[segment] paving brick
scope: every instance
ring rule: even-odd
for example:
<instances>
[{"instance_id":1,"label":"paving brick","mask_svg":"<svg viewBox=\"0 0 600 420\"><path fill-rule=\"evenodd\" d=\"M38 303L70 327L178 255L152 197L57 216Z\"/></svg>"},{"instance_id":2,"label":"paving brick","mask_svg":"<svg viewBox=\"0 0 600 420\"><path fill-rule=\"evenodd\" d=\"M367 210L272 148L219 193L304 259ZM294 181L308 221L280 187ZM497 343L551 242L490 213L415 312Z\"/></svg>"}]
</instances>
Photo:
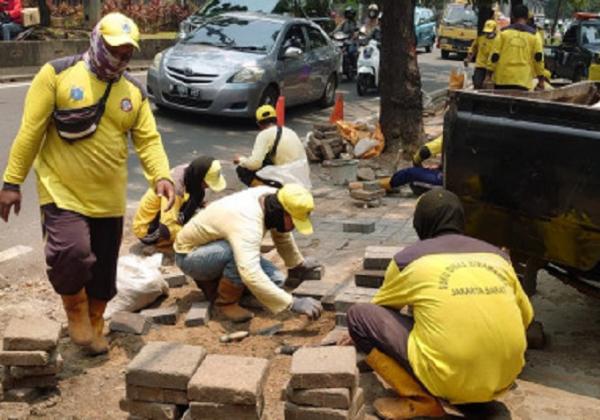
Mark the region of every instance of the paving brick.
<instances>
[{"instance_id":1,"label":"paving brick","mask_svg":"<svg viewBox=\"0 0 600 420\"><path fill-rule=\"evenodd\" d=\"M190 381L188 388L188 398L192 401L228 404L255 405L260 404L263 398L263 386L269 363L266 359L225 355L208 355Z\"/></svg>"},{"instance_id":2,"label":"paving brick","mask_svg":"<svg viewBox=\"0 0 600 420\"><path fill-rule=\"evenodd\" d=\"M344 328L336 327L327 334L321 341L320 346L329 346L334 345L343 337L348 336L348 329Z\"/></svg>"},{"instance_id":3,"label":"paving brick","mask_svg":"<svg viewBox=\"0 0 600 420\"><path fill-rule=\"evenodd\" d=\"M337 285L336 283L325 282L318 280L304 280L297 288L293 290L292 294L297 297L311 297L315 299L320 300L325 296L329 294Z\"/></svg>"},{"instance_id":4,"label":"paving brick","mask_svg":"<svg viewBox=\"0 0 600 420\"><path fill-rule=\"evenodd\" d=\"M140 314L123 311L112 314L109 326L110 331L121 332L140 335L143 335L147 333L150 327L150 322L147 317Z\"/></svg>"},{"instance_id":5,"label":"paving brick","mask_svg":"<svg viewBox=\"0 0 600 420\"><path fill-rule=\"evenodd\" d=\"M300 390L293 390L288 386L284 391L287 400L297 405L319 407L325 407L339 409L349 409L351 404L349 388L324 388Z\"/></svg>"},{"instance_id":6,"label":"paving brick","mask_svg":"<svg viewBox=\"0 0 600 420\"><path fill-rule=\"evenodd\" d=\"M385 274L385 270L362 270L355 273L355 285L359 287L378 288L382 285L384 278Z\"/></svg>"},{"instance_id":7,"label":"paving brick","mask_svg":"<svg viewBox=\"0 0 600 420\"><path fill-rule=\"evenodd\" d=\"M126 396L129 400L150 402L167 403L181 405L188 405L187 390L179 390L147 387L143 386L131 385L127 384L126 387Z\"/></svg>"},{"instance_id":8,"label":"paving brick","mask_svg":"<svg viewBox=\"0 0 600 420\"><path fill-rule=\"evenodd\" d=\"M362 182L362 189L366 191L378 191L382 189L381 184L377 181L364 181L366 182Z\"/></svg>"},{"instance_id":9,"label":"paving brick","mask_svg":"<svg viewBox=\"0 0 600 420\"><path fill-rule=\"evenodd\" d=\"M350 191L350 196L354 199L362 201L371 201L376 200L382 198L385 194L385 190L383 189L373 191L369 191L362 189L356 189Z\"/></svg>"},{"instance_id":10,"label":"paving brick","mask_svg":"<svg viewBox=\"0 0 600 420\"><path fill-rule=\"evenodd\" d=\"M10 367L9 372L10 376L18 379L30 376L38 376L55 375L61 372L64 364L64 360L58 351L54 351L51 355L47 366L33 366L29 367L15 366Z\"/></svg>"},{"instance_id":11,"label":"paving brick","mask_svg":"<svg viewBox=\"0 0 600 420\"><path fill-rule=\"evenodd\" d=\"M351 306L357 303L370 303L373 297L378 290L374 288L358 287L350 285L343 290L336 296L335 303L335 309L337 313L346 313Z\"/></svg>"},{"instance_id":12,"label":"paving brick","mask_svg":"<svg viewBox=\"0 0 600 420\"><path fill-rule=\"evenodd\" d=\"M2 350L0 353L0 364L11 366L46 366L50 359L49 353L44 351L6 351Z\"/></svg>"},{"instance_id":13,"label":"paving brick","mask_svg":"<svg viewBox=\"0 0 600 420\"><path fill-rule=\"evenodd\" d=\"M148 309L141 311L141 315L145 317L152 322L156 324L169 325L175 325L177 321L177 314L178 310L176 305L164 308L160 308Z\"/></svg>"},{"instance_id":14,"label":"paving brick","mask_svg":"<svg viewBox=\"0 0 600 420\"><path fill-rule=\"evenodd\" d=\"M348 328L347 319L346 313L336 313L336 327L343 328Z\"/></svg>"},{"instance_id":15,"label":"paving brick","mask_svg":"<svg viewBox=\"0 0 600 420\"><path fill-rule=\"evenodd\" d=\"M155 420L174 420L179 418L180 412L179 408L174 404L169 404L145 402L133 401L126 399L122 399L119 403L120 409L127 412L133 416Z\"/></svg>"},{"instance_id":16,"label":"paving brick","mask_svg":"<svg viewBox=\"0 0 600 420\"><path fill-rule=\"evenodd\" d=\"M202 326L207 324L210 319L211 311L211 307L210 302L204 301L206 302L196 302L192 303L191 307L185 318L185 326L187 327Z\"/></svg>"},{"instance_id":17,"label":"paving brick","mask_svg":"<svg viewBox=\"0 0 600 420\"><path fill-rule=\"evenodd\" d=\"M187 284L187 279L184 273L168 273L164 275L163 274L163 278L167 283L170 289L171 288L178 288L183 286Z\"/></svg>"},{"instance_id":18,"label":"paving brick","mask_svg":"<svg viewBox=\"0 0 600 420\"><path fill-rule=\"evenodd\" d=\"M247 405L224 404L209 402L192 402L190 405L190 409L191 419L196 420L221 420L225 419L238 420L260 420L263 411L258 407Z\"/></svg>"},{"instance_id":19,"label":"paving brick","mask_svg":"<svg viewBox=\"0 0 600 420\"><path fill-rule=\"evenodd\" d=\"M36 350L50 351L56 347L60 337L61 327L60 323L51 320L44 317L27 317L25 318L12 318L9 323L4 333L3 342L3 349L16 351L19 350L29 351Z\"/></svg>"},{"instance_id":20,"label":"paving brick","mask_svg":"<svg viewBox=\"0 0 600 420\"><path fill-rule=\"evenodd\" d=\"M58 384L58 380L56 375L33 376L21 378L14 378L9 375L5 375L4 379L2 383L4 389L29 388L55 388Z\"/></svg>"},{"instance_id":21,"label":"paving brick","mask_svg":"<svg viewBox=\"0 0 600 420\"><path fill-rule=\"evenodd\" d=\"M366 270L386 270L393 256L404 248L401 246L368 246L365 251L365 257L363 263L363 268Z\"/></svg>"},{"instance_id":22,"label":"paving brick","mask_svg":"<svg viewBox=\"0 0 600 420\"><path fill-rule=\"evenodd\" d=\"M346 387L350 388L356 383L356 350L350 346L327 346L329 347L302 348L295 352L292 359L290 386L294 389L329 388L337 388Z\"/></svg>"},{"instance_id":23,"label":"paving brick","mask_svg":"<svg viewBox=\"0 0 600 420\"><path fill-rule=\"evenodd\" d=\"M325 419L330 420L353 420L349 415L348 410L334 409L333 408L301 406L286 401L284 408L284 416L285 420L321 420Z\"/></svg>"},{"instance_id":24,"label":"paving brick","mask_svg":"<svg viewBox=\"0 0 600 420\"><path fill-rule=\"evenodd\" d=\"M188 382L206 355L206 351L203 347L187 345L174 342L148 342L129 364L126 374L126 384L172 389L187 390Z\"/></svg>"},{"instance_id":25,"label":"paving brick","mask_svg":"<svg viewBox=\"0 0 600 420\"><path fill-rule=\"evenodd\" d=\"M347 233L360 233L367 234L371 233L375 231L375 221L357 220L355 221L347 221L343 222L343 231Z\"/></svg>"},{"instance_id":26,"label":"paving brick","mask_svg":"<svg viewBox=\"0 0 600 420\"><path fill-rule=\"evenodd\" d=\"M39 388L17 388L15 389L9 389L4 391L3 400L7 402L25 402L29 403L36 399L40 394Z\"/></svg>"},{"instance_id":27,"label":"paving brick","mask_svg":"<svg viewBox=\"0 0 600 420\"><path fill-rule=\"evenodd\" d=\"M335 288L331 290L328 294L321 299L322 304L324 309L328 311L335 311L335 300L338 294L350 284L351 284L353 279L350 277L337 284Z\"/></svg>"},{"instance_id":28,"label":"paving brick","mask_svg":"<svg viewBox=\"0 0 600 420\"><path fill-rule=\"evenodd\" d=\"M0 419L15 420L29 420L31 411L29 404L25 403L11 402L0 402Z\"/></svg>"}]
</instances>

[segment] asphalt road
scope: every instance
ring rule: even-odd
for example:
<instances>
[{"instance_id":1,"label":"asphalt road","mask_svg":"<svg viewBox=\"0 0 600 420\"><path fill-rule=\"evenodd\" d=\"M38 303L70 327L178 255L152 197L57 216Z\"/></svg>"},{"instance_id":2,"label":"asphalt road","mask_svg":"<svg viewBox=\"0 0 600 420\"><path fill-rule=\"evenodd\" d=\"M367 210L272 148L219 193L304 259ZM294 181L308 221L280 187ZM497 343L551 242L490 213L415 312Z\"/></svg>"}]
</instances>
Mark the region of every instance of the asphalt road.
<instances>
[{"instance_id":1,"label":"asphalt road","mask_svg":"<svg viewBox=\"0 0 600 420\"><path fill-rule=\"evenodd\" d=\"M249 154L256 134L256 128L252 121L227 119L173 112L165 112L157 110L155 114L160 132L172 166L191 161L198 154L211 155L225 162L225 171L232 171L232 165L227 166L235 154ZM31 172L23 188L23 202L21 213L18 217L11 216L11 223L0 222L0 252L16 245L32 246L39 249L41 234L39 222L39 211L34 182L34 176ZM24 99L30 83L0 84L0 170L4 171L10 147L19 127ZM427 54L420 54L419 59L424 90L429 92L446 86L451 66L460 65L459 61L450 61L440 60L438 51ZM286 124L295 130L302 136L309 130L313 117L330 111L323 111L315 105L306 105L286 111ZM129 162L128 200L135 201L139 199L147 187L137 157L132 152ZM358 103L362 101L377 101L376 97L361 98L356 95L355 83L343 82L337 91L345 93L346 103ZM145 74L135 74L141 80L145 81Z\"/></svg>"}]
</instances>

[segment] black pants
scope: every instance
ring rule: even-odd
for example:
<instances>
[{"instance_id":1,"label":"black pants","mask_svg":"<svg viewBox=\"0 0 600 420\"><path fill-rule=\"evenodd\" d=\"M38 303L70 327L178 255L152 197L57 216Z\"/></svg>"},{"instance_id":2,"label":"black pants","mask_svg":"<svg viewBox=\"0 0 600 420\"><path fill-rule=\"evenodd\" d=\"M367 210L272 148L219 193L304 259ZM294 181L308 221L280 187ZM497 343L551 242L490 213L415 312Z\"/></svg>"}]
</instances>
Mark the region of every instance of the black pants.
<instances>
[{"instance_id":1,"label":"black pants","mask_svg":"<svg viewBox=\"0 0 600 420\"><path fill-rule=\"evenodd\" d=\"M529 91L529 89L525 87L518 85L496 85L498 84L494 85L494 89L499 90L514 90Z\"/></svg>"},{"instance_id":2,"label":"black pants","mask_svg":"<svg viewBox=\"0 0 600 420\"><path fill-rule=\"evenodd\" d=\"M474 71L472 79L473 83L474 89L482 89L487 72L488 71L484 68L476 67Z\"/></svg>"}]
</instances>

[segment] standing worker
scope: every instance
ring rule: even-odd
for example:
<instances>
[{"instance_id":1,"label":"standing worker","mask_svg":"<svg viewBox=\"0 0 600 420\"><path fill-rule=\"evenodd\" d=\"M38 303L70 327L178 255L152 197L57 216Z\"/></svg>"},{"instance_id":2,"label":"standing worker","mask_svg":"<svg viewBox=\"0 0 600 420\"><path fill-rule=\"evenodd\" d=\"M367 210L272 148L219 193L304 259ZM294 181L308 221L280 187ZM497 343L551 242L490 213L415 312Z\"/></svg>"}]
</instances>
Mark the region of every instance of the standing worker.
<instances>
[{"instance_id":1,"label":"standing worker","mask_svg":"<svg viewBox=\"0 0 600 420\"><path fill-rule=\"evenodd\" d=\"M486 84L492 80L496 89L505 89L532 90L532 74L538 79L538 88L544 89L544 68L543 45L535 29L527 24L529 9L523 5L518 5L513 8L514 23L504 28L496 38L492 50Z\"/></svg>"},{"instance_id":2,"label":"standing worker","mask_svg":"<svg viewBox=\"0 0 600 420\"><path fill-rule=\"evenodd\" d=\"M473 79L472 77L474 89L481 89L484 87L484 83L489 66L489 61L492 48L497 32L497 24L495 20L491 19L486 21L481 33L473 42L469 50L467 57L464 62L466 68L475 56L476 57L474 74L473 72Z\"/></svg>"},{"instance_id":3,"label":"standing worker","mask_svg":"<svg viewBox=\"0 0 600 420\"><path fill-rule=\"evenodd\" d=\"M356 304L348 312L349 338L343 339L339 344L354 344L358 350L367 354L366 362L398 393L398 397L377 399L374 404L377 414L384 418L396 419L423 416L443 416L444 412L438 398L457 404L490 402L513 384L525 363L526 331L533 318L533 309L517 278L507 254L492 245L464 235L464 212L458 197L447 190L436 188L423 195L416 205L413 224L420 241L396 254L387 269L384 282L370 304ZM399 313L402 307L411 308L413 317Z\"/></svg>"},{"instance_id":4,"label":"standing worker","mask_svg":"<svg viewBox=\"0 0 600 420\"><path fill-rule=\"evenodd\" d=\"M116 293L116 270L126 204L128 138L129 134L147 177L157 194L168 198L166 210L172 206L175 196L167 159L144 88L125 71L139 40L139 30L132 20L120 13L111 13L102 18L92 32L90 48L85 54L58 59L45 64L33 80L26 98L21 126L10 152L0 197L0 214L7 222L12 207L17 215L21 205L20 187L33 164L36 174L44 237L48 277L55 291L61 295L68 322L70 338L74 343L86 347L92 355L108 352L108 343L103 335L103 314L107 303Z\"/></svg>"}]
</instances>

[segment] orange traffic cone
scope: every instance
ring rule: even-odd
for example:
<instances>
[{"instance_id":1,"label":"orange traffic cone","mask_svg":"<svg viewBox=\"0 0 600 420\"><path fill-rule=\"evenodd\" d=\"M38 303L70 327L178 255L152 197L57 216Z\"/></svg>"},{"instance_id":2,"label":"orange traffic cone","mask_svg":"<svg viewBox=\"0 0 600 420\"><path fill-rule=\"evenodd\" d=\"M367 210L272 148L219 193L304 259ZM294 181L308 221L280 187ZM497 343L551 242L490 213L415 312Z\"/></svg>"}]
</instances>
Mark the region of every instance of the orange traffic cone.
<instances>
[{"instance_id":1,"label":"orange traffic cone","mask_svg":"<svg viewBox=\"0 0 600 420\"><path fill-rule=\"evenodd\" d=\"M285 97L283 96L279 96L276 105L277 125L281 127L283 127L285 122Z\"/></svg>"},{"instance_id":2,"label":"orange traffic cone","mask_svg":"<svg viewBox=\"0 0 600 420\"><path fill-rule=\"evenodd\" d=\"M331 114L330 119L330 123L334 124L335 123L340 120L343 120L344 116L344 105L343 94L341 93L337 93L334 108Z\"/></svg>"}]
</instances>

